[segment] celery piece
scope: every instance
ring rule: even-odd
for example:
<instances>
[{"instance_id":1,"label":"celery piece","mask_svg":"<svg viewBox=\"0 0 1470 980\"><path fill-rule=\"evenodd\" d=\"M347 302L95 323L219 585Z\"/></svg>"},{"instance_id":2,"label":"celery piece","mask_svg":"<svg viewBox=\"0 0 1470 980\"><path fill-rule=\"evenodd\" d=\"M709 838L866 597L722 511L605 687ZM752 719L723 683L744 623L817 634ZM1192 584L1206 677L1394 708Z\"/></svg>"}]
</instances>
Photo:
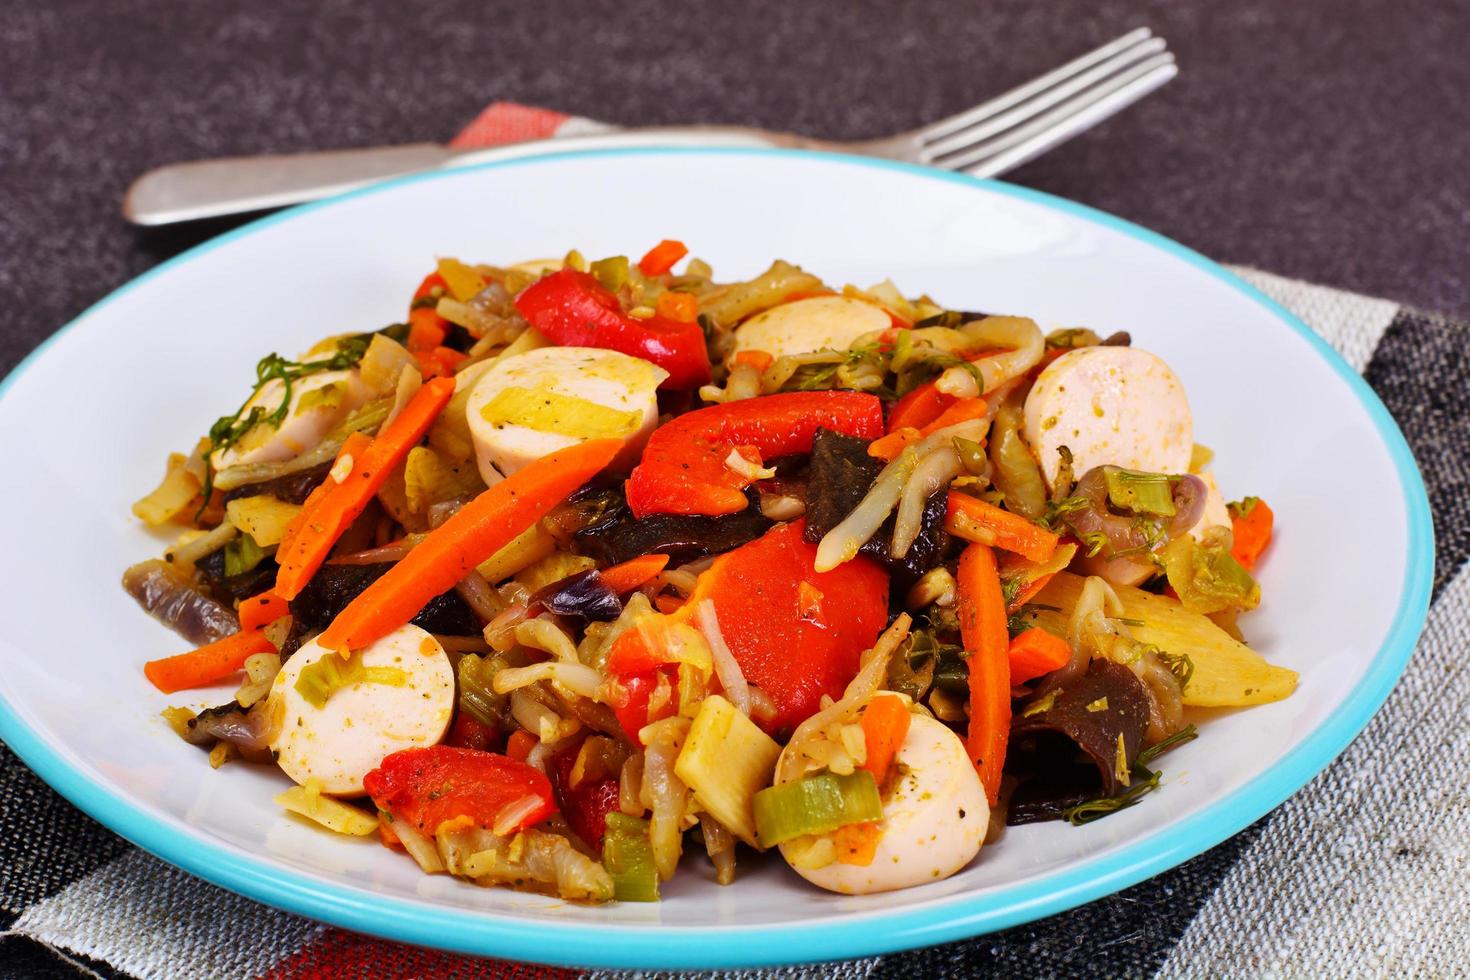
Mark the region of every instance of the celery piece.
<instances>
[{"instance_id":1,"label":"celery piece","mask_svg":"<svg viewBox=\"0 0 1470 980\"><path fill-rule=\"evenodd\" d=\"M615 899L621 901L654 902L659 900L659 878L653 855L648 821L612 811L606 818L602 857L603 865L613 881Z\"/></svg>"},{"instance_id":2,"label":"celery piece","mask_svg":"<svg viewBox=\"0 0 1470 980\"><path fill-rule=\"evenodd\" d=\"M1141 514L1172 516L1176 513L1172 491L1172 481L1165 474L1140 472L1109 466L1104 469L1110 503L1115 507Z\"/></svg>"},{"instance_id":3,"label":"celery piece","mask_svg":"<svg viewBox=\"0 0 1470 980\"><path fill-rule=\"evenodd\" d=\"M241 534L230 541L224 548L224 573L226 577L233 577L245 574L257 567L266 556L266 552L249 534Z\"/></svg>"},{"instance_id":4,"label":"celery piece","mask_svg":"<svg viewBox=\"0 0 1470 980\"><path fill-rule=\"evenodd\" d=\"M592 263L590 269L593 276L607 289L614 292L621 288L628 280L630 265L628 257L623 255L617 255L598 260Z\"/></svg>"},{"instance_id":5,"label":"celery piece","mask_svg":"<svg viewBox=\"0 0 1470 980\"><path fill-rule=\"evenodd\" d=\"M754 814L758 836L763 846L773 846L800 836L824 834L851 824L881 820L883 816L881 799L872 773L861 769L845 777L828 772L764 789L754 797Z\"/></svg>"}]
</instances>

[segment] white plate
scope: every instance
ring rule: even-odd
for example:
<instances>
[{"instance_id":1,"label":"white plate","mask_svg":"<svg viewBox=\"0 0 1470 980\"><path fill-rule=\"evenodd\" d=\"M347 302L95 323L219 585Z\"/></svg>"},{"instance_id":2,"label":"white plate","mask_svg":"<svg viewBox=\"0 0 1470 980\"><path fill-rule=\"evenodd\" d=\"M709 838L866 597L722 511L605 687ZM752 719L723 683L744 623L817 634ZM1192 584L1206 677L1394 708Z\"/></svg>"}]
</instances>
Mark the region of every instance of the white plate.
<instances>
[{"instance_id":1,"label":"white plate","mask_svg":"<svg viewBox=\"0 0 1470 980\"><path fill-rule=\"evenodd\" d=\"M0 619L0 735L52 785L114 830L189 871L262 901L358 930L449 949L570 964L714 967L845 957L953 939L1034 919L1114 891L1193 856L1254 821L1323 768L1369 720L1402 670L1426 612L1433 544L1424 490L1403 439L1370 389L1299 322L1219 267L1167 240L1094 211L1014 187L864 159L780 152L642 151L552 155L410 179L260 221L163 265L88 311L13 373L0 396L0 453L10 477L0 490L12 559ZM1215 468L1227 498L1259 494L1277 511L1278 538L1261 573L1265 604L1242 624L1261 653L1302 673L1299 691L1285 702L1210 718L1198 740L1167 756L1164 787L1141 805L1081 829L1055 823L1015 828L957 877L897 894L846 899L809 888L776 861L754 862L732 888L714 886L705 861L690 858L660 904L586 908L420 874L413 862L370 841L333 838L281 813L270 801L285 777L241 763L211 771L202 752L177 740L157 715L166 704L219 702L230 690L163 698L142 678L143 661L182 649L179 640L139 611L117 585L124 567L160 549L127 509L160 476L166 451L185 448L247 392L254 362L267 351L298 352L322 336L391 323L436 255L504 262L580 249L585 255L636 253L664 236L683 239L725 279L754 275L780 255L836 283L868 284L891 276L907 294L927 292L949 306L1029 314L1045 324L1131 331L1136 344L1161 354L1186 381L1199 439L1217 452ZM1365 500L1373 502L1373 534L1358 533Z\"/></svg>"}]
</instances>

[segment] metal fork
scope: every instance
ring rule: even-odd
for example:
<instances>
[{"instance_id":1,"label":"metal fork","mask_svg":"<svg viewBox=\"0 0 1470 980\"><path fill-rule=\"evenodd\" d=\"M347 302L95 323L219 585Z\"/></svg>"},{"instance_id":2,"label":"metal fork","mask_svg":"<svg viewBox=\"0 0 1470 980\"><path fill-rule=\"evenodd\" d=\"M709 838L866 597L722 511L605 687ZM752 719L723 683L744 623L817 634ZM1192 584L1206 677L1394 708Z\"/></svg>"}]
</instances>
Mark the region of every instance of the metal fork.
<instances>
[{"instance_id":1,"label":"metal fork","mask_svg":"<svg viewBox=\"0 0 1470 980\"><path fill-rule=\"evenodd\" d=\"M124 217L134 224L152 226L263 210L318 199L404 174L537 154L552 149L679 146L774 146L854 153L923 164L989 178L1007 172L1106 119L1171 80L1179 71L1164 41L1142 27L1029 82L960 113L915 130L871 140L837 142L751 128L698 126L622 129L604 124L583 125L583 134L470 150L456 149L432 143L269 156L226 158L169 165L145 173L130 186L123 204Z\"/></svg>"}]
</instances>

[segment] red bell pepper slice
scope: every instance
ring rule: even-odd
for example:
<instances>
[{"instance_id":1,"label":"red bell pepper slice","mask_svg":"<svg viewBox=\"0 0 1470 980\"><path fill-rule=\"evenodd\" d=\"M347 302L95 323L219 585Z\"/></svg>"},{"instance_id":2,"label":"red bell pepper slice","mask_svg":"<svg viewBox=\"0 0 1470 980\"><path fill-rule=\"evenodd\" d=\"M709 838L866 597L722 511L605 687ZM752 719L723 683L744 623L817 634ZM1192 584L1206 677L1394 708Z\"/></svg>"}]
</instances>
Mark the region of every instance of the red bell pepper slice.
<instances>
[{"instance_id":1,"label":"red bell pepper slice","mask_svg":"<svg viewBox=\"0 0 1470 980\"><path fill-rule=\"evenodd\" d=\"M711 381L710 366L703 329L696 322L683 322L656 315L643 321L624 312L616 295L600 284L592 275L566 267L531 284L516 297L515 305L527 321L556 345L592 347L613 350L650 361L670 373L660 387L673 390L693 388Z\"/></svg>"},{"instance_id":2,"label":"red bell pepper slice","mask_svg":"<svg viewBox=\"0 0 1470 980\"><path fill-rule=\"evenodd\" d=\"M729 468L726 461L733 450L754 462L811 451L816 429L825 428L863 439L874 439L884 434L881 402L871 394L847 391L782 393L711 406L681 415L654 431L627 484L626 495L631 510L638 519L654 513L718 515L739 512L749 505L742 489L753 480Z\"/></svg>"},{"instance_id":3,"label":"red bell pepper slice","mask_svg":"<svg viewBox=\"0 0 1470 980\"><path fill-rule=\"evenodd\" d=\"M572 830L600 855L602 849L607 814L619 809L620 781L616 775L595 779L585 779L574 788L571 784L571 775L583 741L579 739L553 755L549 762L548 772L559 808Z\"/></svg>"},{"instance_id":4,"label":"red bell pepper slice","mask_svg":"<svg viewBox=\"0 0 1470 980\"><path fill-rule=\"evenodd\" d=\"M687 604L669 617L696 625L697 609L706 598L713 602L722 635L747 681L765 693L777 707L776 717L765 726L772 732L787 732L819 709L823 694L838 699L859 668L860 655L873 644L887 621L888 578L881 566L861 556L821 574L814 570L816 546L802 540L803 520L775 527L762 537L721 556L701 577ZM616 673L619 666L645 671L657 653L646 650L645 630L629 630L620 636L609 655L608 670Z\"/></svg>"},{"instance_id":5,"label":"red bell pepper slice","mask_svg":"<svg viewBox=\"0 0 1470 980\"><path fill-rule=\"evenodd\" d=\"M364 788L379 808L413 824L422 833L431 838L443 822L465 816L481 827L491 828L506 806L530 796L540 797L542 804L530 812L512 829L519 830L537 823L556 812L552 787L546 776L537 769L503 755L445 745L406 749L392 754L364 778Z\"/></svg>"}]
</instances>

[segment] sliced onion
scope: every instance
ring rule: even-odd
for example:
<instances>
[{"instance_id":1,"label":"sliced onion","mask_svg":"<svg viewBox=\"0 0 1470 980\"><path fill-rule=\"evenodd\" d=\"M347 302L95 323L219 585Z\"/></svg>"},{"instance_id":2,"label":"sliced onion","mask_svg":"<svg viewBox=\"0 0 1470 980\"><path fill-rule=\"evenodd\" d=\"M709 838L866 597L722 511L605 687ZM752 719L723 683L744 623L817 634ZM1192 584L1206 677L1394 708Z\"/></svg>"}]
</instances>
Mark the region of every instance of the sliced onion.
<instances>
[{"instance_id":1,"label":"sliced onion","mask_svg":"<svg viewBox=\"0 0 1470 980\"><path fill-rule=\"evenodd\" d=\"M601 689L601 677L593 668L580 664L555 661L549 661L522 667L503 668L494 675L493 686L496 693L506 694L545 680L559 685L574 694L594 701L603 700Z\"/></svg>"},{"instance_id":2,"label":"sliced onion","mask_svg":"<svg viewBox=\"0 0 1470 980\"><path fill-rule=\"evenodd\" d=\"M939 447L921 460L903 489L898 508L890 552L894 558L903 559L922 530L923 513L931 495L954 480L965 469L953 444Z\"/></svg>"},{"instance_id":3,"label":"sliced onion","mask_svg":"<svg viewBox=\"0 0 1470 980\"><path fill-rule=\"evenodd\" d=\"M751 701L749 688L738 663L723 637L719 624L713 600L705 599L698 606L696 612L700 625L711 651L715 673L727 697L736 709L747 716L751 715Z\"/></svg>"},{"instance_id":4,"label":"sliced onion","mask_svg":"<svg viewBox=\"0 0 1470 980\"><path fill-rule=\"evenodd\" d=\"M973 349L1003 348L1005 352L984 357L972 362L983 378L983 391L988 394L1004 383L1023 375L1040 362L1045 350L1045 340L1037 324L1028 318L1008 316L991 316L963 325L959 330L965 334Z\"/></svg>"},{"instance_id":5,"label":"sliced onion","mask_svg":"<svg viewBox=\"0 0 1470 980\"><path fill-rule=\"evenodd\" d=\"M918 464L920 457L917 447L910 445L885 466L867 493L854 510L824 536L818 546L814 567L817 572L828 571L855 557L864 543L876 533L899 500L904 486Z\"/></svg>"},{"instance_id":6,"label":"sliced onion","mask_svg":"<svg viewBox=\"0 0 1470 980\"><path fill-rule=\"evenodd\" d=\"M508 836L521 828L528 818L539 811L545 805L542 796L528 794L506 805L497 815L491 828L493 833L502 837Z\"/></svg>"}]
</instances>

